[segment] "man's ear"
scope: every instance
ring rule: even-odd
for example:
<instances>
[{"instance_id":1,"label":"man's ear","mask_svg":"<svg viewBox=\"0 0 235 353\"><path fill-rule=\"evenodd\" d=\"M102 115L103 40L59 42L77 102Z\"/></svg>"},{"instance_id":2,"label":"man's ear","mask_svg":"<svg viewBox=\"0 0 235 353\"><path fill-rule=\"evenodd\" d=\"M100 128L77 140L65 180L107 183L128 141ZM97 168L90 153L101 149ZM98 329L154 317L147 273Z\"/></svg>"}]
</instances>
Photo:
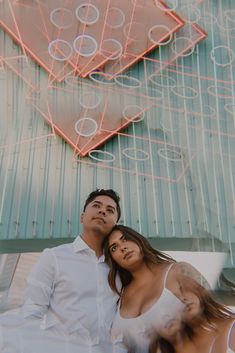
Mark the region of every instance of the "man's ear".
<instances>
[{"instance_id":1,"label":"man's ear","mask_svg":"<svg viewBox=\"0 0 235 353\"><path fill-rule=\"evenodd\" d=\"M80 222L83 223L84 212L82 212L80 216Z\"/></svg>"}]
</instances>

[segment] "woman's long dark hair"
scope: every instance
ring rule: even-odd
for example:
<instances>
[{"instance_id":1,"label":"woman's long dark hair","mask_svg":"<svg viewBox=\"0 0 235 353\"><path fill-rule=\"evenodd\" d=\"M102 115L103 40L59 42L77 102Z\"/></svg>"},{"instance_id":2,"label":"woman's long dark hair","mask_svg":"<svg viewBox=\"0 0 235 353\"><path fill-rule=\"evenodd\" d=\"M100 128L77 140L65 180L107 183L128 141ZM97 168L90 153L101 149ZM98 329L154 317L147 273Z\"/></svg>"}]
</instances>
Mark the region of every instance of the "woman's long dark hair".
<instances>
[{"instance_id":1,"label":"woman's long dark hair","mask_svg":"<svg viewBox=\"0 0 235 353\"><path fill-rule=\"evenodd\" d=\"M112 234L113 231L118 230L124 235L125 235L126 239L130 240L137 244L144 256L144 260L147 265L153 264L168 263L172 263L176 261L166 254L153 248L145 237L133 229L129 227L122 225L116 225L110 234ZM126 286L131 282L132 278L131 273L118 265L112 258L109 248L109 244L108 240L110 235L108 235L104 240L103 245L104 253L106 261L109 265L110 269L108 276L108 280L110 287L120 295L120 292L117 288L116 281L116 277L118 273L122 284L122 289Z\"/></svg>"},{"instance_id":2,"label":"woman's long dark hair","mask_svg":"<svg viewBox=\"0 0 235 353\"><path fill-rule=\"evenodd\" d=\"M216 319L230 319L235 318L235 314L225 305L222 304L215 300L213 296L213 292L212 292L204 287L196 281L191 278L184 276L180 280L181 289L186 292L188 291L194 293L199 299L202 310L202 317L205 321L211 328L215 328L213 324ZM191 323L185 319L190 326Z\"/></svg>"}]
</instances>

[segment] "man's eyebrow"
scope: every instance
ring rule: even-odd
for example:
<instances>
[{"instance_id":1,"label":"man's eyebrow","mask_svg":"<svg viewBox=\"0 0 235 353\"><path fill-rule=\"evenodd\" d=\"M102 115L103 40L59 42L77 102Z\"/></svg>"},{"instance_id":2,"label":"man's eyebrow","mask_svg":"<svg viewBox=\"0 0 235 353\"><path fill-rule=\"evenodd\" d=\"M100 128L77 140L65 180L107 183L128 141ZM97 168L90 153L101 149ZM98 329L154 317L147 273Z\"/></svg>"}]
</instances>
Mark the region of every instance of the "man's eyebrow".
<instances>
[{"instance_id":1,"label":"man's eyebrow","mask_svg":"<svg viewBox=\"0 0 235 353\"><path fill-rule=\"evenodd\" d=\"M95 200L94 199L93 203L96 203L101 205L102 204L103 204L101 201ZM107 207L109 207L115 210L116 210L115 206L114 206L110 204L108 204Z\"/></svg>"}]
</instances>

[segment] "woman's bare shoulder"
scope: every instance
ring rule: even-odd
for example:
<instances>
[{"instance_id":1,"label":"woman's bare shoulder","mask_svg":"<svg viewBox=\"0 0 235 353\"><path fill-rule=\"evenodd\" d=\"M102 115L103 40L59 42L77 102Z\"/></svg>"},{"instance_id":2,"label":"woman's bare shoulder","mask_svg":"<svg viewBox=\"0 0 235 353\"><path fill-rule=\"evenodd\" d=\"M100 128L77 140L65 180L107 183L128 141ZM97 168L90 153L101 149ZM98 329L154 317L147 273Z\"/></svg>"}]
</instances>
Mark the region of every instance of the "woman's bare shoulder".
<instances>
[{"instance_id":1,"label":"woman's bare shoulder","mask_svg":"<svg viewBox=\"0 0 235 353\"><path fill-rule=\"evenodd\" d=\"M176 262L171 270L174 271L174 275L183 276L188 277L194 280L207 289L210 289L210 286L208 282L201 272L200 272L193 266L190 263L182 261L180 262Z\"/></svg>"}]
</instances>

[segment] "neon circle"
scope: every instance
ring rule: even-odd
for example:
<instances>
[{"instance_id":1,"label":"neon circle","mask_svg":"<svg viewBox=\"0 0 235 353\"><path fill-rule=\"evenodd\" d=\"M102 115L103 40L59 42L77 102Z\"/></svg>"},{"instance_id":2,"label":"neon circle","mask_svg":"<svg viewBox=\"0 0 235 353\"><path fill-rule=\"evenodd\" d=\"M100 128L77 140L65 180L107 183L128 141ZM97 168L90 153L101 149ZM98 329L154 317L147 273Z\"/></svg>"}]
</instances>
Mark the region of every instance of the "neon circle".
<instances>
[{"instance_id":1,"label":"neon circle","mask_svg":"<svg viewBox=\"0 0 235 353\"><path fill-rule=\"evenodd\" d=\"M69 10L65 8L55 8L50 14L50 20L53 25L58 28L62 29L66 29L70 28L73 24L74 19L72 11Z\"/></svg>"},{"instance_id":2,"label":"neon circle","mask_svg":"<svg viewBox=\"0 0 235 353\"><path fill-rule=\"evenodd\" d=\"M65 77L65 82L72 87L76 87L77 89L78 85L80 85L82 83L81 78L78 76L74 76L70 75Z\"/></svg>"},{"instance_id":3,"label":"neon circle","mask_svg":"<svg viewBox=\"0 0 235 353\"><path fill-rule=\"evenodd\" d=\"M197 8L193 5L186 5L181 8L181 16L185 22L192 23L196 23L200 20L201 16L199 9ZM193 17L191 20L191 16L194 16L194 20Z\"/></svg>"},{"instance_id":4,"label":"neon circle","mask_svg":"<svg viewBox=\"0 0 235 353\"><path fill-rule=\"evenodd\" d=\"M167 75L161 74L153 74L149 76L150 83L151 82L155 85L162 87L172 87L176 85L176 83L175 79ZM161 81L159 82L158 83L158 78ZM172 84L168 83L169 82L173 83ZM165 81L166 81L167 81L166 84ZM164 80L164 83L163 81Z\"/></svg>"},{"instance_id":5,"label":"neon circle","mask_svg":"<svg viewBox=\"0 0 235 353\"><path fill-rule=\"evenodd\" d=\"M234 54L233 50L229 47L227 46L222 45L214 47L211 51L211 58L215 65L219 66L224 67L231 65L234 59ZM221 51L227 51L227 53L225 52L225 54L224 56L228 58L227 62L218 62L216 59L216 51ZM221 58L221 55L220 56Z\"/></svg>"},{"instance_id":6,"label":"neon circle","mask_svg":"<svg viewBox=\"0 0 235 353\"><path fill-rule=\"evenodd\" d=\"M142 8L146 7L147 3L147 0L132 0L132 2L134 6L134 7L138 7Z\"/></svg>"},{"instance_id":7,"label":"neon circle","mask_svg":"<svg viewBox=\"0 0 235 353\"><path fill-rule=\"evenodd\" d=\"M170 7L167 3L167 6L164 6L159 0L155 0L155 3L157 7L166 12L175 11L177 9L178 5L178 0L174 0L174 1L171 0L170 2L173 3L172 7ZM167 2L169 3L169 1Z\"/></svg>"},{"instance_id":8,"label":"neon circle","mask_svg":"<svg viewBox=\"0 0 235 353\"><path fill-rule=\"evenodd\" d=\"M134 89L141 87L142 84L140 80L136 78L130 76L124 75L117 75L114 79L116 83L122 86L129 88L136 88Z\"/></svg>"},{"instance_id":9,"label":"neon circle","mask_svg":"<svg viewBox=\"0 0 235 353\"><path fill-rule=\"evenodd\" d=\"M221 86L216 86L212 85L207 88L207 92L211 95L215 97L227 99L229 99L233 98L233 93L231 89L227 87ZM229 92L229 95L224 94L219 91L223 91L222 90L226 92L226 91Z\"/></svg>"},{"instance_id":10,"label":"neon circle","mask_svg":"<svg viewBox=\"0 0 235 353\"><path fill-rule=\"evenodd\" d=\"M170 28L164 25L155 25L151 27L148 32L148 37L151 42L155 44L157 44L161 46L166 45L171 41L173 36L171 30L170 32ZM169 36L169 40L168 38L165 42L164 40L162 41L156 40L152 37L153 33L153 31L157 30L158 33L160 28L161 30L161 28L167 31L166 36Z\"/></svg>"},{"instance_id":11,"label":"neon circle","mask_svg":"<svg viewBox=\"0 0 235 353\"><path fill-rule=\"evenodd\" d=\"M224 13L226 18L227 16L228 20L232 21L230 22L235 22L235 10L225 10Z\"/></svg>"},{"instance_id":12,"label":"neon circle","mask_svg":"<svg viewBox=\"0 0 235 353\"><path fill-rule=\"evenodd\" d=\"M79 21L84 24L89 25L95 24L98 21L99 17L99 12L98 8L94 5L90 3L83 3L76 8L76 16Z\"/></svg>"},{"instance_id":13,"label":"neon circle","mask_svg":"<svg viewBox=\"0 0 235 353\"><path fill-rule=\"evenodd\" d=\"M198 92L193 88L189 86L177 85L172 87L171 86L171 90L175 95L180 97L184 99L194 99L198 96ZM186 89L188 93L187 95L186 93ZM182 93L180 92L182 89Z\"/></svg>"},{"instance_id":14,"label":"neon circle","mask_svg":"<svg viewBox=\"0 0 235 353\"><path fill-rule=\"evenodd\" d=\"M136 105L128 105L123 109L122 113L123 117L127 120L134 123L137 122L141 121L143 120L145 116L144 111L140 106Z\"/></svg>"},{"instance_id":15,"label":"neon circle","mask_svg":"<svg viewBox=\"0 0 235 353\"><path fill-rule=\"evenodd\" d=\"M100 96L96 93L91 91L89 92L90 91L86 92L82 92L81 96L79 98L79 102L82 107L86 109L93 109L97 108L101 101L101 100Z\"/></svg>"},{"instance_id":16,"label":"neon circle","mask_svg":"<svg viewBox=\"0 0 235 353\"><path fill-rule=\"evenodd\" d=\"M140 149L134 148L126 148L122 150L122 154L126 157L132 160L139 161L144 161L149 159L149 154L146 152ZM140 154L140 157L137 156L137 154ZM132 151L134 154L134 156L132 156Z\"/></svg>"},{"instance_id":17,"label":"neon circle","mask_svg":"<svg viewBox=\"0 0 235 353\"><path fill-rule=\"evenodd\" d=\"M101 45L101 53L104 57L109 59L110 60L115 60L121 57L123 50L122 44L118 41L116 39L108 38L103 41Z\"/></svg>"},{"instance_id":18,"label":"neon circle","mask_svg":"<svg viewBox=\"0 0 235 353\"><path fill-rule=\"evenodd\" d=\"M173 52L176 52L174 53L183 57L183 56L185 57L191 55L194 51L195 47L192 40L189 38L185 37L181 36L183 37L178 37L174 39L171 45ZM184 50L183 51L185 52L179 51L177 49L177 44L180 47L181 42L183 42L183 44L188 42L189 49L188 52L186 47L186 50L184 46L182 46ZM182 48L181 49L182 51Z\"/></svg>"},{"instance_id":19,"label":"neon circle","mask_svg":"<svg viewBox=\"0 0 235 353\"><path fill-rule=\"evenodd\" d=\"M73 43L74 50L80 55L85 57L89 57L93 55L94 55L97 50L97 44L96 40L92 37L88 35L78 35L80 36L76 37Z\"/></svg>"},{"instance_id":20,"label":"neon circle","mask_svg":"<svg viewBox=\"0 0 235 353\"><path fill-rule=\"evenodd\" d=\"M125 21L125 15L123 11L119 8L115 7L112 7L107 10L107 18L106 25L111 28L117 28L122 27Z\"/></svg>"},{"instance_id":21,"label":"neon circle","mask_svg":"<svg viewBox=\"0 0 235 353\"><path fill-rule=\"evenodd\" d=\"M73 51L72 47L67 41L59 39L56 39L49 43L48 50L50 56L54 59L61 62L69 60L72 55Z\"/></svg>"},{"instance_id":22,"label":"neon circle","mask_svg":"<svg viewBox=\"0 0 235 353\"><path fill-rule=\"evenodd\" d=\"M225 104L224 108L226 112L231 113L229 114L235 115L235 104ZM230 109L231 107L231 111Z\"/></svg>"},{"instance_id":23,"label":"neon circle","mask_svg":"<svg viewBox=\"0 0 235 353\"><path fill-rule=\"evenodd\" d=\"M114 161L115 160L115 156L111 153L106 151L98 150L91 150L93 151L89 151L89 157L97 161L106 163L110 163ZM100 154L104 156L110 157L110 159L102 159L98 157L92 155L95 154Z\"/></svg>"},{"instance_id":24,"label":"neon circle","mask_svg":"<svg viewBox=\"0 0 235 353\"><path fill-rule=\"evenodd\" d=\"M79 119L75 124L75 130L77 134L82 136L84 137L88 137L94 135L97 131L98 127L97 123L94 119L87 117L86 117ZM84 124L87 124L88 122L88 130L90 129L90 131L83 133L85 132L81 132L81 128L83 128ZM90 127L89 126L90 123Z\"/></svg>"},{"instance_id":25,"label":"neon circle","mask_svg":"<svg viewBox=\"0 0 235 353\"><path fill-rule=\"evenodd\" d=\"M113 85L115 83L113 77L109 74L98 71L94 71L89 74L89 78L95 82L96 83L106 85Z\"/></svg>"},{"instance_id":26,"label":"neon circle","mask_svg":"<svg viewBox=\"0 0 235 353\"><path fill-rule=\"evenodd\" d=\"M225 15L219 18L219 17L216 18L216 22L219 28L220 28L225 31L230 31L234 29L235 28L235 24L234 22L230 20L231 25L228 24L228 21L225 21L223 20L229 18L224 14ZM227 25L225 27L224 25L224 21ZM220 21L221 19L221 23Z\"/></svg>"},{"instance_id":27,"label":"neon circle","mask_svg":"<svg viewBox=\"0 0 235 353\"><path fill-rule=\"evenodd\" d=\"M157 150L158 155L164 159L168 160L169 161L178 162L182 160L182 156L180 152L176 151L173 147L164 147L166 148L161 148Z\"/></svg>"}]
</instances>

